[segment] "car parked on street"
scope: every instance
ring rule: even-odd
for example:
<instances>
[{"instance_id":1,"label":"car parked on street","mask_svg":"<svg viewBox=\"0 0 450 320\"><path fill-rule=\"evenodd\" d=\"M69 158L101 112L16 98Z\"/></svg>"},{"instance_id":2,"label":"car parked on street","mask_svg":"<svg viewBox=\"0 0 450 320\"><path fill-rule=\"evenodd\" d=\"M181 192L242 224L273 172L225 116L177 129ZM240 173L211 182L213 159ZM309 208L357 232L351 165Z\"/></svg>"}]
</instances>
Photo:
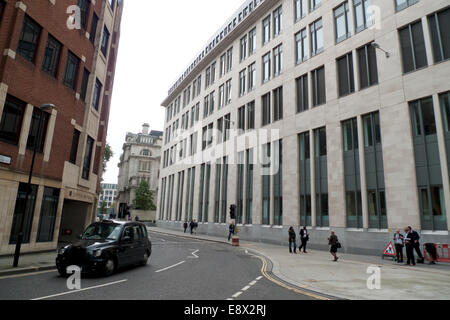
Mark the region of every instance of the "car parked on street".
<instances>
[{"instance_id":1,"label":"car parked on street","mask_svg":"<svg viewBox=\"0 0 450 320\"><path fill-rule=\"evenodd\" d=\"M149 258L152 252L152 245L145 225L139 222L106 220L94 223L87 227L83 234L78 237L79 241L68 245L58 250L58 254L56 260L56 265L59 273L63 276L67 276L67 267L72 266L80 266L82 273L93 273L108 276L112 274L119 268L132 265L146 265Z\"/></svg>"}]
</instances>

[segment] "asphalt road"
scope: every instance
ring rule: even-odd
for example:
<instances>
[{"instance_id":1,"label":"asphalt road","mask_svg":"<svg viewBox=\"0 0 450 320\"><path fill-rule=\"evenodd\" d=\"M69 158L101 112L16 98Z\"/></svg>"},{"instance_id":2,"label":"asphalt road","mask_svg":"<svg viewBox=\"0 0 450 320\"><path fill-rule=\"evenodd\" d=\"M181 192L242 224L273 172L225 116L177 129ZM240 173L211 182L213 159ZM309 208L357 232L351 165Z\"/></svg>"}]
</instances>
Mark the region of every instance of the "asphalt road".
<instances>
[{"instance_id":1,"label":"asphalt road","mask_svg":"<svg viewBox=\"0 0 450 320\"><path fill-rule=\"evenodd\" d=\"M68 290L65 278L60 277L58 273L53 271L36 274L6 277L0 279L0 300L28 300L32 299L45 300L113 300L117 299L134 300L269 300L308 300L314 297L297 293L266 279L261 273L261 260L247 253L243 250L223 244L151 233L153 252L147 266L131 268L122 270L110 277L83 277L81 281L82 290L74 291Z\"/></svg>"}]
</instances>

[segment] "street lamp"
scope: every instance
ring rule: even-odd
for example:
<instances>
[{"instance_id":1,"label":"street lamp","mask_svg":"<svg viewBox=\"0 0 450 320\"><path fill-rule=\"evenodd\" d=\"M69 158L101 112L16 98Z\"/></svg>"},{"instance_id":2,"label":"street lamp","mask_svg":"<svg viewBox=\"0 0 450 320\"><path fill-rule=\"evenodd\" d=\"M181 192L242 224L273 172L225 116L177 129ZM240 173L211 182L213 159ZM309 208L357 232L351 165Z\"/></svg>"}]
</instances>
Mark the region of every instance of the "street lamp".
<instances>
[{"instance_id":1,"label":"street lamp","mask_svg":"<svg viewBox=\"0 0 450 320\"><path fill-rule=\"evenodd\" d=\"M384 52L386 56L386 58L390 58L390 53L381 48L378 43L372 42L371 45L376 49L378 49Z\"/></svg>"},{"instance_id":2,"label":"street lamp","mask_svg":"<svg viewBox=\"0 0 450 320\"><path fill-rule=\"evenodd\" d=\"M37 141L41 135L41 131L43 116L43 112L48 111L52 111L56 107L52 104L42 104L39 108L40 110L38 122L38 126L36 139L34 139L33 152L32 160L30 169L25 200L25 208L21 218L20 226L16 244L13 266L14 268L18 267L20 252L24 234L23 227L24 229L24 224L25 216L28 210L28 206L31 189L31 183L33 171L38 145Z\"/></svg>"}]
</instances>

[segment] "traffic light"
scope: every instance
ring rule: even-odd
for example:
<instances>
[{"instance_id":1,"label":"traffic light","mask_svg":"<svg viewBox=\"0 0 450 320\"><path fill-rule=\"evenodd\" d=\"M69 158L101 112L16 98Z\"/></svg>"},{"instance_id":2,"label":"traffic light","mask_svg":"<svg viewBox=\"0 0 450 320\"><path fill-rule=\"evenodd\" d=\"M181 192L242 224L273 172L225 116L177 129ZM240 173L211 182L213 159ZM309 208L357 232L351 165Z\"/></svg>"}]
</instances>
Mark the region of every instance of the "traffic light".
<instances>
[{"instance_id":1,"label":"traffic light","mask_svg":"<svg viewBox=\"0 0 450 320\"><path fill-rule=\"evenodd\" d=\"M235 213L236 207L233 203L233 205L230 205L230 217L231 219L235 219Z\"/></svg>"}]
</instances>

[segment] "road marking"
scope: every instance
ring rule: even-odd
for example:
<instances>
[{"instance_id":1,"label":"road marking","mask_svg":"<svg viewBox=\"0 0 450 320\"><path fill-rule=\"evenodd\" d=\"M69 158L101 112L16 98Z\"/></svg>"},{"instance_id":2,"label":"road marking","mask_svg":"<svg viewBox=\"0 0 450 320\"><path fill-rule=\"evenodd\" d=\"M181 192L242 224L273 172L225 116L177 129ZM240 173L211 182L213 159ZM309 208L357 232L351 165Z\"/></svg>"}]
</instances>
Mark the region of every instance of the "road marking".
<instances>
[{"instance_id":1,"label":"road marking","mask_svg":"<svg viewBox=\"0 0 450 320\"><path fill-rule=\"evenodd\" d=\"M247 291L250 287L251 286L247 286L242 289L240 290L244 291Z\"/></svg>"},{"instance_id":2,"label":"road marking","mask_svg":"<svg viewBox=\"0 0 450 320\"><path fill-rule=\"evenodd\" d=\"M180 265L186 262L187 261L184 261L180 262L171 266L167 267L163 269L157 270L156 273L162 272L170 269Z\"/></svg>"},{"instance_id":3,"label":"road marking","mask_svg":"<svg viewBox=\"0 0 450 320\"><path fill-rule=\"evenodd\" d=\"M200 251L199 250L198 248L197 250L191 253L194 257L188 257L191 258L200 259L198 258L200 257L195 254Z\"/></svg>"},{"instance_id":4,"label":"road marking","mask_svg":"<svg viewBox=\"0 0 450 320\"><path fill-rule=\"evenodd\" d=\"M241 292L238 292L231 297L236 298L240 296L243 292L239 291Z\"/></svg>"},{"instance_id":5,"label":"road marking","mask_svg":"<svg viewBox=\"0 0 450 320\"><path fill-rule=\"evenodd\" d=\"M264 276L259 276L256 280L258 281L262 279L263 277Z\"/></svg>"},{"instance_id":6,"label":"road marking","mask_svg":"<svg viewBox=\"0 0 450 320\"><path fill-rule=\"evenodd\" d=\"M0 277L0 280L6 279L17 278L31 276L43 274L56 272L56 269L52 269L54 270L41 271L39 272L33 272L22 274L13 275L5 276Z\"/></svg>"},{"instance_id":7,"label":"road marking","mask_svg":"<svg viewBox=\"0 0 450 320\"><path fill-rule=\"evenodd\" d=\"M83 291L95 289L99 288L113 285L125 282L127 281L127 279L123 279L125 280L122 280L105 284L86 288L77 290L69 291L62 293L51 295L34 299L30 299L33 301L43 300L46 299L61 296L76 293Z\"/></svg>"},{"instance_id":8,"label":"road marking","mask_svg":"<svg viewBox=\"0 0 450 320\"><path fill-rule=\"evenodd\" d=\"M250 281L249 285L252 286L256 284L258 282L256 280L251 282Z\"/></svg>"}]
</instances>

